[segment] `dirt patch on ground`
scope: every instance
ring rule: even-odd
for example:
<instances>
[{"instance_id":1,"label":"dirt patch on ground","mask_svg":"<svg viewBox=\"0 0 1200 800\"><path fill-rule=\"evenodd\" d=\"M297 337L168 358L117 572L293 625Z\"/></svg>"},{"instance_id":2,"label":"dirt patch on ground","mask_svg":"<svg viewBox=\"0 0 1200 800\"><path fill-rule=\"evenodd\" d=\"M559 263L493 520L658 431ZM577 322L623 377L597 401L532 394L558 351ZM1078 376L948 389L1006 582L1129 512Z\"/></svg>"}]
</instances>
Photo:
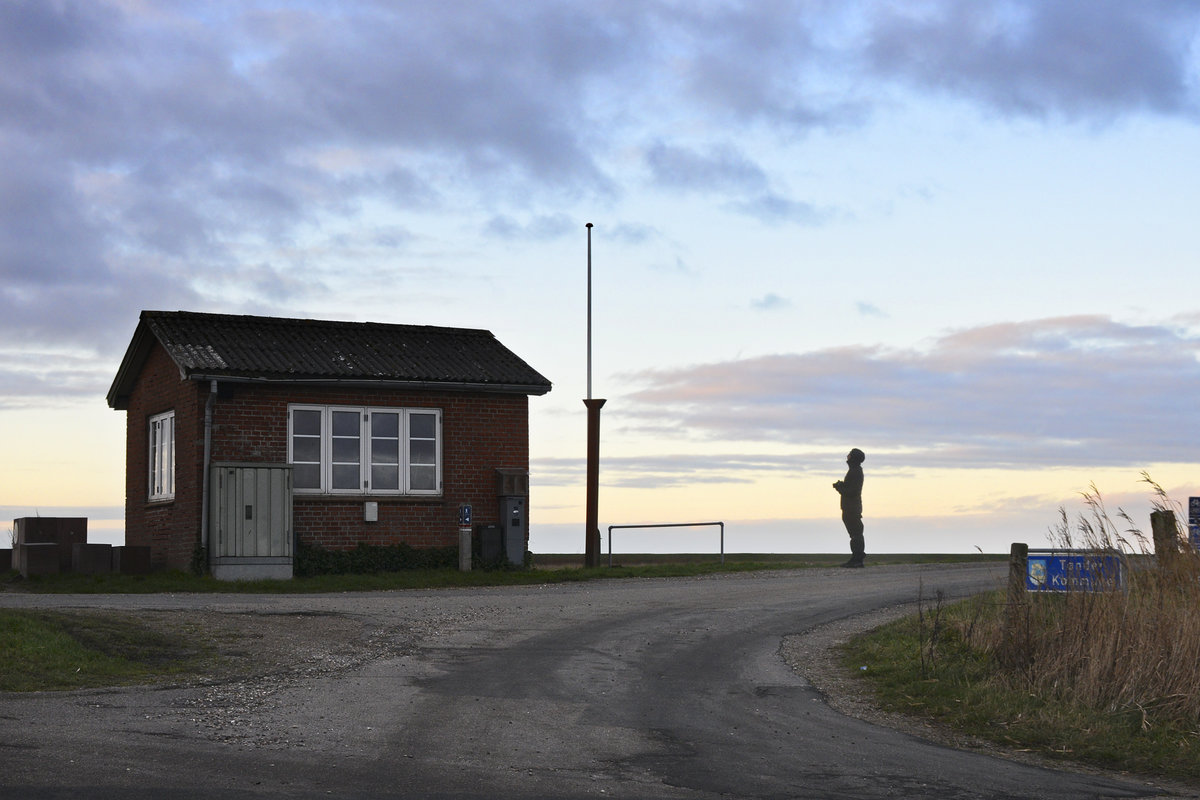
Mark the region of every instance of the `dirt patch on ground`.
<instances>
[{"instance_id":1,"label":"dirt patch on ground","mask_svg":"<svg viewBox=\"0 0 1200 800\"><path fill-rule=\"evenodd\" d=\"M180 684L203 685L259 677L302 679L342 673L382 656L410 650L415 640L413 634L379 627L350 616L330 613L270 613L195 611L145 611L127 615L131 621L195 644L206 656L194 672L173 679Z\"/></svg>"},{"instance_id":2,"label":"dirt patch on ground","mask_svg":"<svg viewBox=\"0 0 1200 800\"><path fill-rule=\"evenodd\" d=\"M390 628L352 616L333 613L284 613L188 611L184 612L141 612L130 616L145 626L183 636L207 651L202 667L162 684L159 688L184 690L166 693L171 699L159 715L164 718L186 718L206 738L245 748L286 748L303 746L307 727L292 723L287 716L296 702L289 693L324 679L335 679L375 660L413 652L418 630Z\"/></svg>"}]
</instances>

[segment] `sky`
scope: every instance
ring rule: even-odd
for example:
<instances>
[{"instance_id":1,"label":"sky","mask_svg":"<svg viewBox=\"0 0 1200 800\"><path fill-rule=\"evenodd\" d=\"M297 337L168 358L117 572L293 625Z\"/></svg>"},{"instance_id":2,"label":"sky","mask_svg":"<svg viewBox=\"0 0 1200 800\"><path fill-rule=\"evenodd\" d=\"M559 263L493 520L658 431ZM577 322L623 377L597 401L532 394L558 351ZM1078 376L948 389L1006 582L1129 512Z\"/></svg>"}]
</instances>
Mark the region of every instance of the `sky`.
<instances>
[{"instance_id":1,"label":"sky","mask_svg":"<svg viewBox=\"0 0 1200 800\"><path fill-rule=\"evenodd\" d=\"M867 552L1007 552L1012 541L1045 547L1064 509L1073 520L1091 487L1149 531L1149 475L1177 502L1200 493L1200 68L1200 6L1191 0L845 0L512 2L0 0L0 516L89 516L92 541L122 541L124 416L104 400L143 308L486 328L555 384L551 394L530 399L531 547L535 552L583 552L587 374L587 228L592 223L592 394L602 398L600 525L724 521L726 552L835 552L848 549L833 488L852 446L864 450ZM716 528L616 530L614 550L716 552Z\"/></svg>"}]
</instances>

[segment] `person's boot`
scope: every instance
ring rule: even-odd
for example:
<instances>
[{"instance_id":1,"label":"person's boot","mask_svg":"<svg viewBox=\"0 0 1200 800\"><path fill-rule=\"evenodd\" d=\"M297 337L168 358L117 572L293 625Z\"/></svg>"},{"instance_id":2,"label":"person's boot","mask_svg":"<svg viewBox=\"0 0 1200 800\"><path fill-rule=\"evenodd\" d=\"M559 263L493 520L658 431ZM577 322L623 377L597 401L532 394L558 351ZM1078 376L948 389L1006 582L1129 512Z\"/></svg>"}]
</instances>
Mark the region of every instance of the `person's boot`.
<instances>
[{"instance_id":1,"label":"person's boot","mask_svg":"<svg viewBox=\"0 0 1200 800\"><path fill-rule=\"evenodd\" d=\"M860 568L864 566L865 552L865 539L861 533L850 537L850 541L852 556L843 566L849 568Z\"/></svg>"}]
</instances>

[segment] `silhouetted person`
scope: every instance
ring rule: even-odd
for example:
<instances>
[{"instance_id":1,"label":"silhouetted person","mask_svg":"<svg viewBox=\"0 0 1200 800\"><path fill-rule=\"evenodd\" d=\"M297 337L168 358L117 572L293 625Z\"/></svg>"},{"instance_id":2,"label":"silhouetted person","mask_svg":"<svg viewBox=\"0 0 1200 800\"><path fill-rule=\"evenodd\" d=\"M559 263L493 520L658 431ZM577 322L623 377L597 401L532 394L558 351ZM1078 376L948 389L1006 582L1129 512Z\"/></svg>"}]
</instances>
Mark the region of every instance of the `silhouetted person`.
<instances>
[{"instance_id":1,"label":"silhouetted person","mask_svg":"<svg viewBox=\"0 0 1200 800\"><path fill-rule=\"evenodd\" d=\"M833 484L833 488L841 495L840 503L843 521L850 539L851 558L841 566L853 568L864 566L865 552L864 526L862 519L862 490L864 477L861 465L865 460L865 453L854 447L847 456L848 471L844 479Z\"/></svg>"}]
</instances>

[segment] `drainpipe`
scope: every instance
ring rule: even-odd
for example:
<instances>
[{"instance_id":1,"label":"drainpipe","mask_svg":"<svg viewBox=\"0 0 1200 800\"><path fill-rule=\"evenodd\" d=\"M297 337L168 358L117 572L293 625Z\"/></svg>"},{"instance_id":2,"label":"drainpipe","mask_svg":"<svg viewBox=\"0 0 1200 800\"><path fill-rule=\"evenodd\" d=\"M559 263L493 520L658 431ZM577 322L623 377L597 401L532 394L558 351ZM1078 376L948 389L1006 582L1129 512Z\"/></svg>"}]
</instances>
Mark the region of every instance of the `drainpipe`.
<instances>
[{"instance_id":1,"label":"drainpipe","mask_svg":"<svg viewBox=\"0 0 1200 800\"><path fill-rule=\"evenodd\" d=\"M209 506L212 426L214 401L217 393L217 382L214 378L210 383L210 392L205 403L202 488L201 531L201 544L207 550L209 546ZM208 556L211 560L211 552Z\"/></svg>"}]
</instances>

